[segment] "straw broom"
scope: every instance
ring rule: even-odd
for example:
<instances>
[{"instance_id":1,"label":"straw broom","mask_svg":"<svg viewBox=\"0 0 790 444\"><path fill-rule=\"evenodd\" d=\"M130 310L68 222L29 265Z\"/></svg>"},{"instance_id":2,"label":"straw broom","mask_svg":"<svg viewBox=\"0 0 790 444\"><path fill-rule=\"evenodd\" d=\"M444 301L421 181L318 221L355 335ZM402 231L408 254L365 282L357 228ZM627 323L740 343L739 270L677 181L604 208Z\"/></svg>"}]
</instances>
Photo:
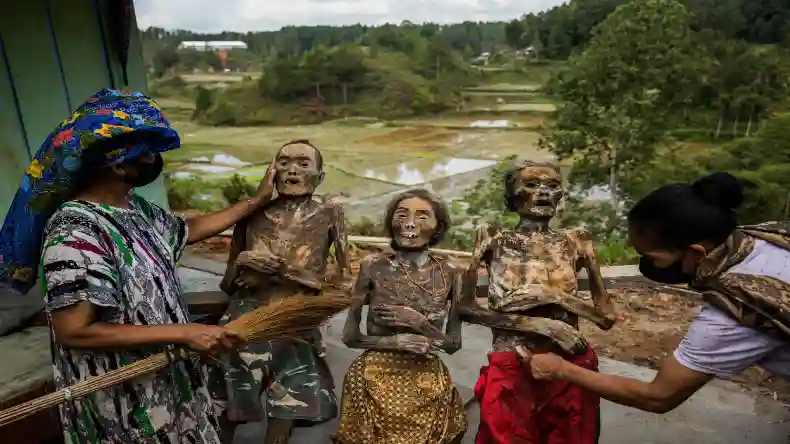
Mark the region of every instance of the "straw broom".
<instances>
[{"instance_id":1,"label":"straw broom","mask_svg":"<svg viewBox=\"0 0 790 444\"><path fill-rule=\"evenodd\" d=\"M245 342L286 338L297 339L312 332L316 327L333 315L347 308L352 300L348 295L338 290L330 289L325 291L320 295L296 295L280 299L255 310L225 325L239 334L241 340ZM63 389L4 410L0 411L0 427L19 420L67 401L77 399L150 373L154 373L167 367L175 360L197 357L199 353L183 349L176 349L171 352L157 354L98 376L90 378Z\"/></svg>"}]
</instances>

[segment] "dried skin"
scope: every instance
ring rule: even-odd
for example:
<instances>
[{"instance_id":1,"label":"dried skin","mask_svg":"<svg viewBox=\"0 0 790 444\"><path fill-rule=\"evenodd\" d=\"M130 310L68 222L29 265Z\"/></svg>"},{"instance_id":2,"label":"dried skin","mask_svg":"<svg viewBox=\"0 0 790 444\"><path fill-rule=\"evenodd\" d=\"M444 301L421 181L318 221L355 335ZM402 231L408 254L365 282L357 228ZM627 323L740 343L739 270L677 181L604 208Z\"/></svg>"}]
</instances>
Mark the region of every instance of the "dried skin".
<instances>
[{"instance_id":1,"label":"dried skin","mask_svg":"<svg viewBox=\"0 0 790 444\"><path fill-rule=\"evenodd\" d=\"M432 257L420 266L413 263L403 264L398 261L397 254L372 254L363 260L353 293L358 302L349 315L343 335L344 341L349 347L385 350L397 350L423 354L440 348L451 353L458 350L461 344L461 324L458 313L458 300L460 296L460 273L444 258ZM365 303L370 306L367 319L367 334L362 334L360 330L362 307ZM378 307L394 307L387 312L398 319L394 322L383 319ZM440 330L448 317L446 333Z\"/></svg>"},{"instance_id":2,"label":"dried skin","mask_svg":"<svg viewBox=\"0 0 790 444\"><path fill-rule=\"evenodd\" d=\"M465 319L494 328L494 345L496 350L511 350L515 345L523 344L533 348L551 348L551 341L568 351L581 352L588 346L578 330L578 316L584 317L607 329L614 324L614 314L611 310L612 304L601 284L591 286L596 290L594 300L601 306L589 306L578 296L577 269L586 267L592 282L600 278L600 271L587 234L581 231L556 232L552 231L525 233L506 230L501 231L485 225L478 229L474 260L471 269L475 275L480 264L485 261L489 267L488 310L478 306L472 297L466 297L463 310ZM517 335L514 330L525 334Z\"/></svg>"},{"instance_id":3,"label":"dried skin","mask_svg":"<svg viewBox=\"0 0 790 444\"><path fill-rule=\"evenodd\" d=\"M342 209L334 204L325 204L313 199L307 199L295 205L293 201L278 199L235 226L228 265L222 285L223 290L231 296L243 289L246 296L267 299L278 296L285 296L304 286L320 290L326 269L330 245L334 245L338 266L337 273L344 276L348 271L347 240Z\"/></svg>"},{"instance_id":4,"label":"dried skin","mask_svg":"<svg viewBox=\"0 0 790 444\"><path fill-rule=\"evenodd\" d=\"M552 349L558 346L567 351L577 353L586 350L587 343L578 331L578 316L584 317L605 329L611 328L615 318L612 301L606 291L589 234L583 231L570 231L558 232L548 229L548 225L564 195L559 167L549 163L527 161L506 174L505 197L509 209L518 213L522 217L516 230L499 230L487 225L478 228L472 264L467 271L464 282L464 294L461 311L463 320L488 326L494 330L494 350L513 350L516 345L522 344L534 349ZM488 308L482 308L475 301L477 270L484 264L488 265L489 276ZM576 274L581 268L586 269L590 280L594 306L587 305L578 296L578 285Z\"/></svg>"}]
</instances>

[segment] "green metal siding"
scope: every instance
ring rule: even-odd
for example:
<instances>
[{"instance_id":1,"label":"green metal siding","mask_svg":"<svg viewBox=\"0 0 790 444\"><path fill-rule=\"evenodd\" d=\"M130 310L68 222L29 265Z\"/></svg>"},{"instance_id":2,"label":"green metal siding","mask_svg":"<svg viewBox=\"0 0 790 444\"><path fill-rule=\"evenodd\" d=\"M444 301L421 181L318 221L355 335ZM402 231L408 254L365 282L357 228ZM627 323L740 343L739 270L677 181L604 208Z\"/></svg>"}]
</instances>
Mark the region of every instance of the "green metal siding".
<instances>
[{"instance_id":1,"label":"green metal siding","mask_svg":"<svg viewBox=\"0 0 790 444\"><path fill-rule=\"evenodd\" d=\"M0 164L0 216L4 216L16 192L19 181L22 177L25 168L30 161L30 157L27 151L24 132L21 127L19 111L15 104L14 91L12 87L4 61L5 57L2 44L0 44L0 156L2 160Z\"/></svg>"},{"instance_id":2,"label":"green metal siding","mask_svg":"<svg viewBox=\"0 0 790 444\"><path fill-rule=\"evenodd\" d=\"M120 65L112 53L113 48L106 40L107 6L111 0L28 0L0 3L0 135L0 156L4 161L0 163L0 217L4 217L30 157L53 128L88 97L102 88L111 87L140 91L147 91L139 34L135 25L130 40L129 58L127 68L129 85L123 85ZM141 190L141 194L161 205L166 205L166 194L161 180Z\"/></svg>"},{"instance_id":3,"label":"green metal siding","mask_svg":"<svg viewBox=\"0 0 790 444\"><path fill-rule=\"evenodd\" d=\"M55 57L53 36L49 31L46 11L42 2L34 0L19 2L4 2L0 8L0 33L6 53L6 58L18 99L18 105L22 115L30 153L34 153L38 145L59 121L67 117L70 110L66 103L64 83ZM18 179L18 174L13 177Z\"/></svg>"}]
</instances>

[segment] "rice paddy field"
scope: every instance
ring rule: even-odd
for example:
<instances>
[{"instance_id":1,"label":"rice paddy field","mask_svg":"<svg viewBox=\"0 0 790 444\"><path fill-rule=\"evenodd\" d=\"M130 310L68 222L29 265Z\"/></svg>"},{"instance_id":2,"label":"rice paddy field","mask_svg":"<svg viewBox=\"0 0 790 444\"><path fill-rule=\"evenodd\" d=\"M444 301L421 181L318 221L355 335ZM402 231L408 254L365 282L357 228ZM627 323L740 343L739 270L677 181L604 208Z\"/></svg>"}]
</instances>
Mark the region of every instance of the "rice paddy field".
<instances>
[{"instance_id":1,"label":"rice paddy field","mask_svg":"<svg viewBox=\"0 0 790 444\"><path fill-rule=\"evenodd\" d=\"M219 194L219 185L237 174L255 185L262 179L269 163L281 145L295 139L308 139L322 150L327 176L317 192L344 201L357 203L387 195L407 187L424 186L456 176L475 178L475 171L482 177L499 160L508 156L547 158L547 154L540 151L537 146L540 131L553 108L551 104L525 101L536 94L534 85L525 86L501 84L467 90L470 103L479 102L480 108L472 107L467 114L388 122L371 119L344 119L316 125L249 127L213 127L197 125L189 120L193 106L188 100L160 99L160 104L182 137L182 148L166 154L166 171L175 179L199 178L207 185L206 198ZM465 186L454 181L452 188L443 190L450 194L461 194ZM525 102L502 103L496 91L512 100L516 98ZM536 109L519 109L519 105L535 105ZM485 108L492 103L495 109Z\"/></svg>"}]
</instances>

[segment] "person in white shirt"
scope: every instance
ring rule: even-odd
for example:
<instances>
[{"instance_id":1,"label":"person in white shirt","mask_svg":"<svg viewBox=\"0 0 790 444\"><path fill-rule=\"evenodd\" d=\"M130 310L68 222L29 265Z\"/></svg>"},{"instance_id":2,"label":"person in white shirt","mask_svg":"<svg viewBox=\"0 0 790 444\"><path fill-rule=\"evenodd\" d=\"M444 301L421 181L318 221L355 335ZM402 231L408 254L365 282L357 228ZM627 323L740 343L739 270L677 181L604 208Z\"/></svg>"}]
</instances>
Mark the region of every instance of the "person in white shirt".
<instances>
[{"instance_id":1,"label":"person in white shirt","mask_svg":"<svg viewBox=\"0 0 790 444\"><path fill-rule=\"evenodd\" d=\"M685 284L703 294L705 302L676 351L665 359L653 381L647 382L589 371L551 354L532 354L524 349L519 350L525 365L530 365L534 378L567 380L616 403L655 413L665 413L676 408L713 378L736 375L755 364L779 376L790 377L790 298L790 224L770 222L754 226L738 227L734 211L743 201L743 185L734 177L726 173L715 173L692 184L674 184L659 188L637 203L628 215L630 242L641 256L640 272L651 280L666 284Z\"/></svg>"}]
</instances>

